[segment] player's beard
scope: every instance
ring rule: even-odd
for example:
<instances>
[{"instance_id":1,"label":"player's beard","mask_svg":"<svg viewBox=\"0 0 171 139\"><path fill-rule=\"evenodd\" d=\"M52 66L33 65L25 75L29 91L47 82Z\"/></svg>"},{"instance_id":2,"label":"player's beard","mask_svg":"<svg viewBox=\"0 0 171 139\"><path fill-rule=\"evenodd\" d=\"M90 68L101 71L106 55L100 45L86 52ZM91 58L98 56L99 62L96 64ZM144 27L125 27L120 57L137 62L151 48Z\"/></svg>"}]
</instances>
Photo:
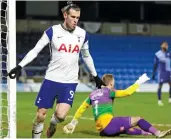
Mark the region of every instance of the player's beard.
<instances>
[{"instance_id":1,"label":"player's beard","mask_svg":"<svg viewBox=\"0 0 171 139\"><path fill-rule=\"evenodd\" d=\"M168 49L163 47L162 50L166 52Z\"/></svg>"},{"instance_id":2,"label":"player's beard","mask_svg":"<svg viewBox=\"0 0 171 139\"><path fill-rule=\"evenodd\" d=\"M69 32L73 32L75 29L74 27L74 29L69 26L71 25L67 24L66 25L66 26Z\"/></svg>"}]
</instances>

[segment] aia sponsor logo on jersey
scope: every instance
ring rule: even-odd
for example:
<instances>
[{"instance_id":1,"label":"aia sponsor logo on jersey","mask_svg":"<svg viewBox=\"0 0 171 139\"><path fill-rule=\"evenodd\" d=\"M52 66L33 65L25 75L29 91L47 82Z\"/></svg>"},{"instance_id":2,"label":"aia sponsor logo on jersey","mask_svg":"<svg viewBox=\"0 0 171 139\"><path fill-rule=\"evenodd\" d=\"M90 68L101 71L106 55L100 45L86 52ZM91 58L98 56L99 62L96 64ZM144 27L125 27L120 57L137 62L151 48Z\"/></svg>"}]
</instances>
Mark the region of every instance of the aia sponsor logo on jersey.
<instances>
[{"instance_id":1,"label":"aia sponsor logo on jersey","mask_svg":"<svg viewBox=\"0 0 171 139\"><path fill-rule=\"evenodd\" d=\"M64 52L73 53L79 53L80 50L78 45L73 45L69 44L69 47L63 43L64 44L61 44L58 50L59 51L63 52L62 51Z\"/></svg>"}]
</instances>

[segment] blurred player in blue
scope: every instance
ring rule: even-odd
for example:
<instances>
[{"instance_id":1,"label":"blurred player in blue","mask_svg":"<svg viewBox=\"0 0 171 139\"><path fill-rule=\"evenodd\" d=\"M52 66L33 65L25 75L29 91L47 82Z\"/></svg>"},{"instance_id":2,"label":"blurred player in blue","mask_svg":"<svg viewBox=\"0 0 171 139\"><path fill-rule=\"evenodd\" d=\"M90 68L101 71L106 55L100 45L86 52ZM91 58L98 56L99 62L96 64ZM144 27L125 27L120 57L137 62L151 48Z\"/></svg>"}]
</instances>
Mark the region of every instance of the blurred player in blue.
<instances>
[{"instance_id":1,"label":"blurred player in blue","mask_svg":"<svg viewBox=\"0 0 171 139\"><path fill-rule=\"evenodd\" d=\"M64 121L72 105L77 84L78 84L78 75L79 67L78 63L80 51L85 64L86 64L95 80L97 88L100 88L103 83L100 78L99 78L95 69L93 60L89 52L89 41L87 32L83 29L77 26L80 16L80 12L81 10L79 6L71 2L67 2L69 3L62 9L64 20L63 24L54 25L45 31L40 39L32 50L30 50L23 60L18 64L18 66L11 70L8 75L12 79L16 78L20 73L22 68L32 61L47 44L50 44L51 56L51 60L48 66L45 77L39 92L36 99L35 104L38 107L35 119L33 124L32 137L35 138L40 138L43 131L44 125L44 121L47 114L48 109L53 108L54 103L56 100L56 108L51 118L49 127L47 131L47 137L49 138L53 136L56 131L56 127L57 123L60 123Z\"/></svg>"},{"instance_id":2,"label":"blurred player in blue","mask_svg":"<svg viewBox=\"0 0 171 139\"><path fill-rule=\"evenodd\" d=\"M169 92L169 103L171 103L171 52L168 51L168 47L169 47L168 43L165 41L164 40L161 44L161 50L159 50L159 51L155 53L154 65L152 77L153 81L155 78L155 73L157 68L158 72L158 84L159 82L158 91L158 104L159 106L163 106L164 105L161 98L161 93L162 87L164 83L168 83L170 87Z\"/></svg>"}]
</instances>

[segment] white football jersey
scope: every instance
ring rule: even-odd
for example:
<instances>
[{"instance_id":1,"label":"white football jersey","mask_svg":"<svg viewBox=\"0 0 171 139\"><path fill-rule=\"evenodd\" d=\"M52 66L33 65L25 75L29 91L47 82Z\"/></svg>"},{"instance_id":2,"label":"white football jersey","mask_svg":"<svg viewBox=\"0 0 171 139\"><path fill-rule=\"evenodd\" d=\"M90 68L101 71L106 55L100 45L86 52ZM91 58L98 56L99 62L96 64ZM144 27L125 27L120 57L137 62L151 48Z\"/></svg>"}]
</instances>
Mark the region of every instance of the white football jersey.
<instances>
[{"instance_id":1,"label":"white football jersey","mask_svg":"<svg viewBox=\"0 0 171 139\"><path fill-rule=\"evenodd\" d=\"M84 46L84 44L86 33L84 30L78 27L71 33L62 28L62 26L60 25L54 25L56 26L52 26L52 28L53 34L51 40L51 60L47 70L45 78L49 80L53 80L54 81L67 83L72 82L77 82L78 80L78 73L79 67L78 63L80 50L83 49L88 49L88 46L86 42ZM48 34L48 31L46 31L46 34Z\"/></svg>"},{"instance_id":2,"label":"white football jersey","mask_svg":"<svg viewBox=\"0 0 171 139\"><path fill-rule=\"evenodd\" d=\"M85 30L84 30L77 26L73 32L70 32L64 29L60 23L59 25L55 25L46 30L41 38L36 45L26 56L19 64L19 65L23 67L34 59L43 48L49 43L50 43L51 53L51 59L46 72L45 79L46 79L57 82L66 83L77 83L78 81L78 76L79 66L78 64L80 51L89 49L88 40L88 36ZM86 60L86 57L85 60L92 74L96 76L97 74L95 70L93 61L89 59L92 57L90 55L90 58ZM46 58L46 56L43 57Z\"/></svg>"}]
</instances>

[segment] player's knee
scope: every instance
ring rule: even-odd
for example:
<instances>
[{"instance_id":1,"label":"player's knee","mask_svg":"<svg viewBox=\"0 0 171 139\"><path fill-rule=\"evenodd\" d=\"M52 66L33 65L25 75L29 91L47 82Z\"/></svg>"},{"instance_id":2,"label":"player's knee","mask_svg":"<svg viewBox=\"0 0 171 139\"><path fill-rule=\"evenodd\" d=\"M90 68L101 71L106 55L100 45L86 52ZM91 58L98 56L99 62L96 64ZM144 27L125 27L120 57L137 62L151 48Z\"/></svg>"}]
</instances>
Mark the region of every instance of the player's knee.
<instances>
[{"instance_id":1,"label":"player's knee","mask_svg":"<svg viewBox=\"0 0 171 139\"><path fill-rule=\"evenodd\" d=\"M142 117L138 116L134 117L131 117L131 124L132 126L136 126L138 122L142 119L144 119Z\"/></svg>"},{"instance_id":2,"label":"player's knee","mask_svg":"<svg viewBox=\"0 0 171 139\"><path fill-rule=\"evenodd\" d=\"M43 122L45 119L47 111L42 110L38 110L36 117L37 118L37 122Z\"/></svg>"},{"instance_id":3,"label":"player's knee","mask_svg":"<svg viewBox=\"0 0 171 139\"><path fill-rule=\"evenodd\" d=\"M66 116L66 114L61 112L56 112L56 118L61 122L63 122L65 120Z\"/></svg>"},{"instance_id":4,"label":"player's knee","mask_svg":"<svg viewBox=\"0 0 171 139\"><path fill-rule=\"evenodd\" d=\"M144 119L140 116L136 116L138 117L135 117L137 122L138 122L142 119Z\"/></svg>"},{"instance_id":5,"label":"player's knee","mask_svg":"<svg viewBox=\"0 0 171 139\"><path fill-rule=\"evenodd\" d=\"M44 121L44 120L46 116L46 114L44 113L39 112L38 114L37 112L37 119L40 120Z\"/></svg>"}]
</instances>

